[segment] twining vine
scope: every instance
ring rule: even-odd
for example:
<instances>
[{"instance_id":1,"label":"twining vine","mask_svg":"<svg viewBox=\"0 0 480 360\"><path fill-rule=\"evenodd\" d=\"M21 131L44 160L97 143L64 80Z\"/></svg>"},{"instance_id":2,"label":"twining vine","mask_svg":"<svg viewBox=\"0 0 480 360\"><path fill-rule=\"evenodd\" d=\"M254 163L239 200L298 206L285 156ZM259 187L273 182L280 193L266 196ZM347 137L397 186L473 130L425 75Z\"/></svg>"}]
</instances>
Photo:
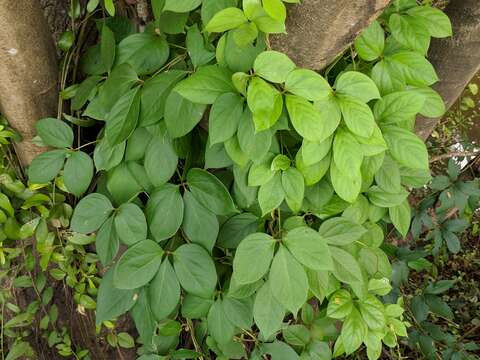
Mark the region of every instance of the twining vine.
<instances>
[{"instance_id":1,"label":"twining vine","mask_svg":"<svg viewBox=\"0 0 480 360\"><path fill-rule=\"evenodd\" d=\"M214 352L217 359L260 359L266 353L274 359L325 359L355 352L364 344L369 359L379 359L383 345L397 347L399 337L406 336L409 324L403 320L402 297L392 304L381 300L390 292L391 265L383 249L384 231L391 223L404 237L410 228L409 189L425 185L430 179L427 149L413 131L416 115L439 117L445 110L441 97L429 87L439 79L426 57L431 37L451 36L449 17L431 6L418 6L415 0L396 0L355 41L350 52L323 74L297 67L286 55L269 48L268 34L285 33L286 3L298 3L294 0L151 0L155 20L147 24L144 32L136 33L119 17L106 17L98 22L100 42L85 53L80 66L87 77L72 90L71 110L85 122L105 123L90 154L89 145L75 146L73 128L63 120L48 118L36 123L41 143L55 148L36 157L27 172L32 183L54 182L62 189L81 199L74 210L70 229L77 234L96 234L96 252L106 271L98 290L96 319L99 326L129 312L139 333L140 359L212 358ZM105 1L106 12L115 16L114 2ZM90 1L88 11L95 11L99 1Z\"/></svg>"}]
</instances>

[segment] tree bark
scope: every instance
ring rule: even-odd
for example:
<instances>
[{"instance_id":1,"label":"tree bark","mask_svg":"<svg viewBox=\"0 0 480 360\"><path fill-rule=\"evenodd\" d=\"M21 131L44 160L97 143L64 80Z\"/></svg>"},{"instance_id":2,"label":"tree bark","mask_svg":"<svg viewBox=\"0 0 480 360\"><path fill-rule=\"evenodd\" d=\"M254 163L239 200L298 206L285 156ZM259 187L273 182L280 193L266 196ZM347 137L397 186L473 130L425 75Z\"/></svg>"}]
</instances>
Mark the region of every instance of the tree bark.
<instances>
[{"instance_id":1,"label":"tree bark","mask_svg":"<svg viewBox=\"0 0 480 360\"><path fill-rule=\"evenodd\" d=\"M353 42L360 32L381 14L383 9L389 4L390 0L329 0L304 0L303 2L289 7L286 25L287 34L277 35L271 38L272 47L276 50L286 53L298 66L316 70L320 70L330 63Z\"/></svg>"},{"instance_id":2,"label":"tree bark","mask_svg":"<svg viewBox=\"0 0 480 360\"><path fill-rule=\"evenodd\" d=\"M44 150L32 144L32 139L35 135L35 122L44 117L56 115L57 101L58 94L57 83L58 74L55 48L50 31L43 15L42 8L37 0L0 0L0 64L0 111L8 120L13 128L19 132L23 140L15 146L20 162L25 166L38 154Z\"/></svg>"},{"instance_id":3,"label":"tree bark","mask_svg":"<svg viewBox=\"0 0 480 360\"><path fill-rule=\"evenodd\" d=\"M433 88L440 93L446 104L447 109L452 106L470 81L480 69L480 4L479 0L451 0L445 10L446 13L450 18L453 28L453 37L444 39L433 39L429 54L429 59L437 71L440 80ZM419 117L417 120L416 127L417 134L425 140L433 130L440 118L435 119Z\"/></svg>"}]
</instances>

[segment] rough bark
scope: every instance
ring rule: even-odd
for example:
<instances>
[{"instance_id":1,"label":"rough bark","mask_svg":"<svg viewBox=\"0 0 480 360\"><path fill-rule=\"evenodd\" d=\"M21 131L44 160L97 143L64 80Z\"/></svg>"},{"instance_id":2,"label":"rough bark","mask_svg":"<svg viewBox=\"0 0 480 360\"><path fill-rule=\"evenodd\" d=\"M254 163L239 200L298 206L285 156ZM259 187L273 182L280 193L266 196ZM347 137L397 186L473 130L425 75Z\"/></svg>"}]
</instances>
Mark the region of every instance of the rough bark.
<instances>
[{"instance_id":1,"label":"rough bark","mask_svg":"<svg viewBox=\"0 0 480 360\"><path fill-rule=\"evenodd\" d=\"M332 1L318 0L305 0L300 3L289 7L286 25L287 34L272 37L271 42L274 49L287 53L298 66L316 70L320 70L333 61L335 57L347 48L362 30L381 14L382 10L387 6L390 0L336 0Z\"/></svg>"},{"instance_id":2,"label":"rough bark","mask_svg":"<svg viewBox=\"0 0 480 360\"><path fill-rule=\"evenodd\" d=\"M68 14L70 4L70 0L38 0L43 10L44 17L45 17L50 28L52 35L57 42L63 32L68 28L70 21Z\"/></svg>"},{"instance_id":3,"label":"rough bark","mask_svg":"<svg viewBox=\"0 0 480 360\"><path fill-rule=\"evenodd\" d=\"M15 145L20 162L24 165L28 164L42 149L33 145L32 139L35 135L34 122L44 117L56 115L57 97L57 79L58 75L56 59L56 52L52 37L38 1L26 0L0 0L0 64L0 111L8 120L13 128L17 130L23 138L22 142Z\"/></svg>"},{"instance_id":4,"label":"rough bark","mask_svg":"<svg viewBox=\"0 0 480 360\"><path fill-rule=\"evenodd\" d=\"M480 2L477 0L451 0L445 11L452 21L454 36L451 38L433 40L429 53L429 59L437 71L440 80L433 88L438 91L445 101L447 108L451 107L469 82L480 69ZM428 137L435 127L439 119L429 119L421 117L417 120L416 131L424 140Z\"/></svg>"}]
</instances>

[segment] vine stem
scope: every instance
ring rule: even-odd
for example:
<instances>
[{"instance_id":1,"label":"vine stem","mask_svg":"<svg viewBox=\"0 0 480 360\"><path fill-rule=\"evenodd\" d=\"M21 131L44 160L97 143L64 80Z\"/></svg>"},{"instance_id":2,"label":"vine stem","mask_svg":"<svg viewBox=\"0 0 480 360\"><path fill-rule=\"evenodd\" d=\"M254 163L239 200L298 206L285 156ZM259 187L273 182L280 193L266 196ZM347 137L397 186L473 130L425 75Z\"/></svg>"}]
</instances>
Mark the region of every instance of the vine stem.
<instances>
[{"instance_id":1,"label":"vine stem","mask_svg":"<svg viewBox=\"0 0 480 360\"><path fill-rule=\"evenodd\" d=\"M197 341L193 324L194 323L190 320L192 319L186 319L188 328L196 351L201 354L202 354L202 351L200 346ZM205 360L204 359L203 355L200 355L199 359L201 360Z\"/></svg>"}]
</instances>

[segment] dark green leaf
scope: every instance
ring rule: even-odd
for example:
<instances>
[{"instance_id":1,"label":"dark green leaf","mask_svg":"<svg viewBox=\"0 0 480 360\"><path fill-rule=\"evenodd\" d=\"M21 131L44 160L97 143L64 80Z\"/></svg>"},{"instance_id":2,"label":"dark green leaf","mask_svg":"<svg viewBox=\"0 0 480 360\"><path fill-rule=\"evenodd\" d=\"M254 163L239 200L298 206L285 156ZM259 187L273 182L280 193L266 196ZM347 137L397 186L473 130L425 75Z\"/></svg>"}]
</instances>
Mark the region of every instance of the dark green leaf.
<instances>
[{"instance_id":1,"label":"dark green leaf","mask_svg":"<svg viewBox=\"0 0 480 360\"><path fill-rule=\"evenodd\" d=\"M73 130L64 122L60 120L53 118L45 118L36 122L35 127L38 134L42 140L45 145L52 146L58 148L67 148L72 146L74 138Z\"/></svg>"},{"instance_id":2,"label":"dark green leaf","mask_svg":"<svg viewBox=\"0 0 480 360\"><path fill-rule=\"evenodd\" d=\"M76 232L87 234L97 230L108 218L113 210L113 207L110 201L104 195L97 193L88 195L80 200L74 211L71 223L71 228Z\"/></svg>"},{"instance_id":3,"label":"dark green leaf","mask_svg":"<svg viewBox=\"0 0 480 360\"><path fill-rule=\"evenodd\" d=\"M150 197L146 206L145 212L149 229L155 240L159 241L167 239L173 236L178 230L182 224L184 211L184 203L179 191L178 187L171 184L166 184L155 191Z\"/></svg>"},{"instance_id":4,"label":"dark green leaf","mask_svg":"<svg viewBox=\"0 0 480 360\"><path fill-rule=\"evenodd\" d=\"M79 197L87 190L92 180L94 171L94 165L90 156L81 151L75 151L70 156L65 163L64 172L64 183L69 192Z\"/></svg>"},{"instance_id":5,"label":"dark green leaf","mask_svg":"<svg viewBox=\"0 0 480 360\"><path fill-rule=\"evenodd\" d=\"M162 257L164 252L158 244L150 240L143 240L128 249L119 260L115 267L114 280L115 287L122 289L136 289L148 283L155 275L159 269Z\"/></svg>"},{"instance_id":6,"label":"dark green leaf","mask_svg":"<svg viewBox=\"0 0 480 360\"><path fill-rule=\"evenodd\" d=\"M208 298L212 296L217 284L217 275L214 263L207 251L197 244L186 244L179 247L174 254L174 270L181 285L187 292L201 297Z\"/></svg>"}]
</instances>

